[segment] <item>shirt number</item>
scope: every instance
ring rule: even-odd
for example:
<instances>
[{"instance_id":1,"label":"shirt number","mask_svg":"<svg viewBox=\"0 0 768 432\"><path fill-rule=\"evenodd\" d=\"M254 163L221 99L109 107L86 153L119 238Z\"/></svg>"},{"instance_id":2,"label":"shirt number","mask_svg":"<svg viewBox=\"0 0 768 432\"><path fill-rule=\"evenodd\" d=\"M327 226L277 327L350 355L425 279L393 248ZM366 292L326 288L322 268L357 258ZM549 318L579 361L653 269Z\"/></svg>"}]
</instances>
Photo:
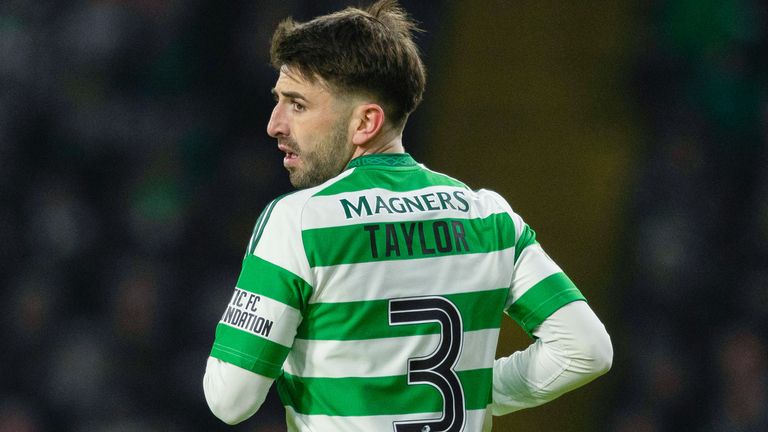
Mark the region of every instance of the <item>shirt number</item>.
<instances>
[{"instance_id":1,"label":"shirt number","mask_svg":"<svg viewBox=\"0 0 768 432\"><path fill-rule=\"evenodd\" d=\"M461 316L456 306L448 300L442 297L430 296L389 300L389 325L404 325L436 322L440 324L440 340L434 352L427 356L411 358L408 362L408 384L427 384L433 386L441 393L444 403L442 418L425 420L394 422L395 432L461 432L465 424L464 393L459 379L454 369L462 350L463 330Z\"/></svg>"}]
</instances>

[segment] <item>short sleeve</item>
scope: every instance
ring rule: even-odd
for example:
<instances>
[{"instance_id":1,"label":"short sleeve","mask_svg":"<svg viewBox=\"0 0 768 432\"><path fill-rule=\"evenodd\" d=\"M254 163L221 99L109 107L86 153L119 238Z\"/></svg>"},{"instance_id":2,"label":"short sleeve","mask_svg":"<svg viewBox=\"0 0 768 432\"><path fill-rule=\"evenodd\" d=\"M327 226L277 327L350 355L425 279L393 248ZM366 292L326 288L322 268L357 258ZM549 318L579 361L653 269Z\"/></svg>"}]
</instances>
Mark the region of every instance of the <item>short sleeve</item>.
<instances>
[{"instance_id":1,"label":"short sleeve","mask_svg":"<svg viewBox=\"0 0 768 432\"><path fill-rule=\"evenodd\" d=\"M298 218L290 205L277 205L272 201L257 222L242 267L235 289L216 328L215 340L211 352L211 356L253 372L275 379L280 373L283 363L288 355L312 290L311 284L298 274L306 273L307 266L302 246Z\"/></svg>"},{"instance_id":2,"label":"short sleeve","mask_svg":"<svg viewBox=\"0 0 768 432\"><path fill-rule=\"evenodd\" d=\"M561 269L544 251L539 243L535 241L535 233L526 225L524 231L527 244L522 245L518 241L515 254L517 258L515 263L506 312L512 318L530 335L537 326L558 309L571 302L586 299L571 280Z\"/></svg>"},{"instance_id":3,"label":"short sleeve","mask_svg":"<svg viewBox=\"0 0 768 432\"><path fill-rule=\"evenodd\" d=\"M504 307L505 312L512 318L531 336L534 329L553 313L563 306L571 302L586 299L571 280L562 270L545 252L537 241L535 231L529 227L519 215L514 212L504 198L492 191L487 191L510 217L515 227L514 264L507 301Z\"/></svg>"}]
</instances>

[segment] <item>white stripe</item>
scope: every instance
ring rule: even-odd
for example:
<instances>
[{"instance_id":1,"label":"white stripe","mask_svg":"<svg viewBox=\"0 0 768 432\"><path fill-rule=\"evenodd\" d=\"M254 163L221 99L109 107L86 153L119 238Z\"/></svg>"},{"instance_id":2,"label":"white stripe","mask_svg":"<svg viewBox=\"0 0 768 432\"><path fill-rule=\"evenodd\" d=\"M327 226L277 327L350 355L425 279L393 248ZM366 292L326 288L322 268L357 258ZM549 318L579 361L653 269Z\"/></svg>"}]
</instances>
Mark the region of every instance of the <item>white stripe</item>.
<instances>
[{"instance_id":1,"label":"white stripe","mask_svg":"<svg viewBox=\"0 0 768 432\"><path fill-rule=\"evenodd\" d=\"M246 253L250 253L253 247L253 243L263 228L270 213L272 208L275 204L275 200L272 200L262 212L262 214L255 227L247 248Z\"/></svg>"},{"instance_id":2,"label":"white stripe","mask_svg":"<svg viewBox=\"0 0 768 432\"><path fill-rule=\"evenodd\" d=\"M256 294L237 288L220 322L236 329L265 338L271 341L287 347L291 346L302 317L298 310L288 305L264 296ZM234 322L232 318L237 318ZM228 317L228 321L224 320Z\"/></svg>"},{"instance_id":3,"label":"white stripe","mask_svg":"<svg viewBox=\"0 0 768 432\"><path fill-rule=\"evenodd\" d=\"M425 258L413 260L399 260L351 264L315 268L316 284L310 303L327 302L342 302L376 300L425 295L442 295L458 293L483 291L498 288L509 287L512 279L514 248L509 248L505 250L483 253Z\"/></svg>"},{"instance_id":4,"label":"white stripe","mask_svg":"<svg viewBox=\"0 0 768 432\"><path fill-rule=\"evenodd\" d=\"M330 378L353 377L371 377L405 375L408 370L408 359L427 356L433 353L440 342L440 334L424 335L392 338L346 341L296 339L284 366L285 371L290 374L305 377L326 377ZM456 371L480 369L492 367L499 333L499 329L484 329L464 333L462 353L455 368ZM361 353L365 353L366 361L361 361Z\"/></svg>"},{"instance_id":5,"label":"white stripe","mask_svg":"<svg viewBox=\"0 0 768 432\"><path fill-rule=\"evenodd\" d=\"M254 233L257 238L259 233L260 234L268 220L271 215L271 212L275 205L278 200L272 200L264 211L264 216L259 222Z\"/></svg>"},{"instance_id":6,"label":"white stripe","mask_svg":"<svg viewBox=\"0 0 768 432\"><path fill-rule=\"evenodd\" d=\"M295 412L291 406L285 406L288 426L288 432L358 432L365 431L390 432L395 430L393 425L394 421L416 421L420 419L439 419L443 414L439 412L412 414L372 416L359 416L349 417L318 415L306 415ZM492 418L488 409L470 410L466 412L466 422L463 431L468 432L490 432Z\"/></svg>"},{"instance_id":7,"label":"white stripe","mask_svg":"<svg viewBox=\"0 0 768 432\"><path fill-rule=\"evenodd\" d=\"M364 223L377 223L394 222L408 220L424 220L438 218L483 218L496 213L501 213L505 211L493 200L488 198L485 193L479 193L459 187L447 186L432 186L406 192L395 192L379 188L374 188L351 192L346 192L334 195L312 197L302 219L303 229L323 228ZM426 206L424 211L407 212L407 207L402 207L404 196L412 200L416 197L423 204L421 195L432 194L430 199L435 199L432 205L440 210L429 210ZM354 210L350 210L351 217L347 218L341 199L345 199L357 207L362 197L368 202L372 214L368 215L363 208L359 217ZM381 197L389 209L390 201L394 199L394 205L391 212L383 208L375 214L377 197ZM469 211L462 211L465 206L452 195L456 192L460 192L469 205ZM443 205L437 196L438 192L449 193L450 200Z\"/></svg>"},{"instance_id":8,"label":"white stripe","mask_svg":"<svg viewBox=\"0 0 768 432\"><path fill-rule=\"evenodd\" d=\"M477 191L477 195L481 195L494 202L498 205L500 209L510 215L511 218L515 227L515 244L519 240L524 224L522 218L517 214L513 210L509 204L501 195L494 191L485 189L481 189Z\"/></svg>"},{"instance_id":9,"label":"white stripe","mask_svg":"<svg viewBox=\"0 0 768 432\"><path fill-rule=\"evenodd\" d=\"M301 213L307 202L317 191L329 186L351 174L351 169L318 186L298 191L277 200L271 208L270 218L265 218L262 229L262 235L254 250L253 254L262 258L295 274L312 285L312 274L305 253L301 233Z\"/></svg>"},{"instance_id":10,"label":"white stripe","mask_svg":"<svg viewBox=\"0 0 768 432\"><path fill-rule=\"evenodd\" d=\"M546 254L537 242L525 248L520 255L516 264L513 274L513 278L511 294L505 309L515 302L532 287L548 276L557 273L562 272L561 268Z\"/></svg>"}]
</instances>

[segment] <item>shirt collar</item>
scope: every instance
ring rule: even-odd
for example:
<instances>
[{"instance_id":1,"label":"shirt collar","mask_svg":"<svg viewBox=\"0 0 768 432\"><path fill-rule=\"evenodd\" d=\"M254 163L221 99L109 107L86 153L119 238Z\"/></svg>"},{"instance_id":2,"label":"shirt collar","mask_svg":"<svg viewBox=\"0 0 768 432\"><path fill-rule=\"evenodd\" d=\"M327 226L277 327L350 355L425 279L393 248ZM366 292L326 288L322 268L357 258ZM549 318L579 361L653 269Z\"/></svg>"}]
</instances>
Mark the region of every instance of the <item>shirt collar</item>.
<instances>
[{"instance_id":1,"label":"shirt collar","mask_svg":"<svg viewBox=\"0 0 768 432\"><path fill-rule=\"evenodd\" d=\"M379 153L360 156L351 160L346 167L346 169L358 167L369 166L398 167L416 166L417 162L407 153Z\"/></svg>"}]
</instances>

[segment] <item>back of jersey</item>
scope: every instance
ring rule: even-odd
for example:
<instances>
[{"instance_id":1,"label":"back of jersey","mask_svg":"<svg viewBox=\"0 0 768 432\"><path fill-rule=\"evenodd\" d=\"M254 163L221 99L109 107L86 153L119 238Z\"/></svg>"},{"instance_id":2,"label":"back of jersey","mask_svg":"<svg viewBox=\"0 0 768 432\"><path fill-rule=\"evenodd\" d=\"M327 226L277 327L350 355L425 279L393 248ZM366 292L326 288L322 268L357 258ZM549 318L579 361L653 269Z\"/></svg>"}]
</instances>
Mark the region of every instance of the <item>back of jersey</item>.
<instances>
[{"instance_id":1,"label":"back of jersey","mask_svg":"<svg viewBox=\"0 0 768 432\"><path fill-rule=\"evenodd\" d=\"M348 171L315 191L307 200L301 215L301 238L311 272L313 292L303 310L301 323L277 384L287 411L290 431L480 431L490 427L486 417L486 408L491 402L492 368L501 319L511 301L510 288L517 254L525 242L525 229L501 198L489 191L474 191L450 177L427 170L406 154L365 156L353 160Z\"/></svg>"}]
</instances>

